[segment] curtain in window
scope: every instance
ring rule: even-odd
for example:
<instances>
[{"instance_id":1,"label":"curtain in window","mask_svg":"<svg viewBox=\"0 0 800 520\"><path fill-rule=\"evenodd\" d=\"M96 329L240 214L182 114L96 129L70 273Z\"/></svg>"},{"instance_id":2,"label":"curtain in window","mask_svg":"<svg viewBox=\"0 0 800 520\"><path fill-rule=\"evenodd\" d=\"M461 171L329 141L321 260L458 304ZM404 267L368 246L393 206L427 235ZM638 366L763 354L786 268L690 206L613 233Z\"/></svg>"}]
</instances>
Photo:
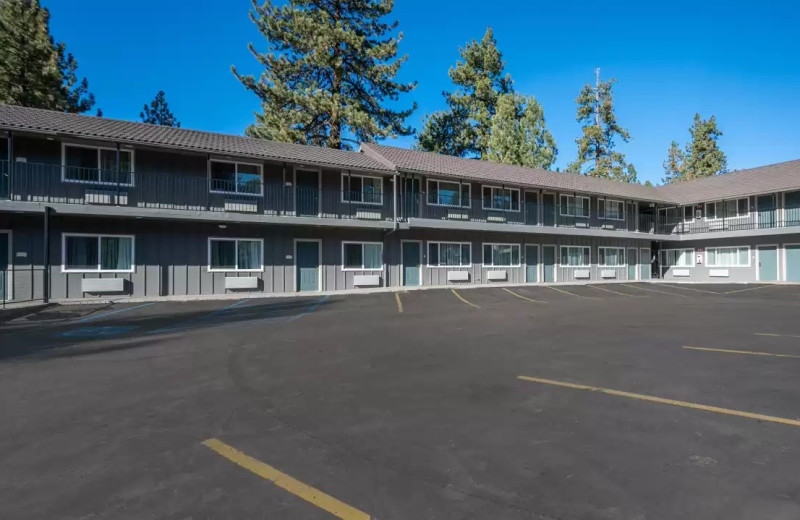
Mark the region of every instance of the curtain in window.
<instances>
[{"instance_id":1,"label":"curtain in window","mask_svg":"<svg viewBox=\"0 0 800 520\"><path fill-rule=\"evenodd\" d=\"M98 264L98 242L97 237L69 236L65 239L66 252L65 250L65 267L68 269L83 270L97 270Z\"/></svg>"},{"instance_id":2,"label":"curtain in window","mask_svg":"<svg viewBox=\"0 0 800 520\"><path fill-rule=\"evenodd\" d=\"M214 269L230 269L232 270L236 268L236 245L234 241L211 240L211 267Z\"/></svg>"},{"instance_id":3,"label":"curtain in window","mask_svg":"<svg viewBox=\"0 0 800 520\"><path fill-rule=\"evenodd\" d=\"M101 237L101 269L108 270L131 270L133 263L133 242L131 238L123 237Z\"/></svg>"},{"instance_id":4,"label":"curtain in window","mask_svg":"<svg viewBox=\"0 0 800 520\"><path fill-rule=\"evenodd\" d=\"M363 261L365 269L382 269L382 245L378 244L363 244Z\"/></svg>"},{"instance_id":5,"label":"curtain in window","mask_svg":"<svg viewBox=\"0 0 800 520\"><path fill-rule=\"evenodd\" d=\"M622 249L612 248L614 249L601 249L600 254L604 256L601 259L602 264L608 266L616 266L624 264L624 250Z\"/></svg>"},{"instance_id":6,"label":"curtain in window","mask_svg":"<svg viewBox=\"0 0 800 520\"><path fill-rule=\"evenodd\" d=\"M569 266L579 266L588 265L589 261L587 256L585 248L579 247L567 247L562 249L562 264Z\"/></svg>"},{"instance_id":7,"label":"curtain in window","mask_svg":"<svg viewBox=\"0 0 800 520\"><path fill-rule=\"evenodd\" d=\"M461 248L459 244L441 244L440 249L440 265L457 266L461 264Z\"/></svg>"},{"instance_id":8,"label":"curtain in window","mask_svg":"<svg viewBox=\"0 0 800 520\"><path fill-rule=\"evenodd\" d=\"M238 269L261 269L261 243L258 241L252 240L243 240L237 242L238 254Z\"/></svg>"}]
</instances>

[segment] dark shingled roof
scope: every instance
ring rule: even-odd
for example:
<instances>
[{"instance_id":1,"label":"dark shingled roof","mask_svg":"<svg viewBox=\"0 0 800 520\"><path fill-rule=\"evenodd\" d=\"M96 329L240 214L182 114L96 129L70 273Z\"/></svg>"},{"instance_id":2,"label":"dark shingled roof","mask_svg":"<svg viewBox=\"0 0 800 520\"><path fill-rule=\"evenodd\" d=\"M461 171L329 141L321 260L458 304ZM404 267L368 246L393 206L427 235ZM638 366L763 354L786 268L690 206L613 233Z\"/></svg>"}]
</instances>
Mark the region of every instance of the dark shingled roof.
<instances>
[{"instance_id":1,"label":"dark shingled roof","mask_svg":"<svg viewBox=\"0 0 800 520\"><path fill-rule=\"evenodd\" d=\"M36 132L90 139L107 140L128 144L136 144L209 153L231 155L268 160L287 161L371 172L393 172L383 163L357 152L285 143L252 138L126 121L0 104L0 129Z\"/></svg>"}]
</instances>

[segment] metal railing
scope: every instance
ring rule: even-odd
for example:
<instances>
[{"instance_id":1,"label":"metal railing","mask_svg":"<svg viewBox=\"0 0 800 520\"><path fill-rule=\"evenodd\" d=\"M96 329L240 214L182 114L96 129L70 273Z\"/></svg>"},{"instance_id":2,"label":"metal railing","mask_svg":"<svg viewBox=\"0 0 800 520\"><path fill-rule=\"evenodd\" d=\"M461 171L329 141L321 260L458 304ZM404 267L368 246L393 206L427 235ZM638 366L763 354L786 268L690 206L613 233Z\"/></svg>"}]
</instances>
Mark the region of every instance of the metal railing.
<instances>
[{"instance_id":1,"label":"metal railing","mask_svg":"<svg viewBox=\"0 0 800 520\"><path fill-rule=\"evenodd\" d=\"M165 210L228 212L339 219L390 220L393 216L391 195L374 192L354 192L320 189L316 187L302 187L248 180L244 181L218 179L196 176L69 167L49 164L21 163L8 164L5 160L0 165L5 181L0 181L0 198L16 201L71 204L119 206Z\"/></svg>"}]
</instances>

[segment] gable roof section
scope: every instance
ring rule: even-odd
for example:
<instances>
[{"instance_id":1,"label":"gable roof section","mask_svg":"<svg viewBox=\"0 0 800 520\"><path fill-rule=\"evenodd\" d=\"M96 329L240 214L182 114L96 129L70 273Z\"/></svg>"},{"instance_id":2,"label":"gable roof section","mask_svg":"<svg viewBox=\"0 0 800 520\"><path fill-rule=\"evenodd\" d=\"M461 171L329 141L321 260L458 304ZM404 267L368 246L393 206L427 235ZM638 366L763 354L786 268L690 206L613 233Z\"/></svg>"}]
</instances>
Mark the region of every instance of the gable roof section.
<instances>
[{"instance_id":1,"label":"gable roof section","mask_svg":"<svg viewBox=\"0 0 800 520\"><path fill-rule=\"evenodd\" d=\"M311 146L293 144L252 138L126 121L0 104L0 129L42 133L88 139L107 140L126 144L145 145L206 153L222 154L267 160L283 161L371 172L393 173L393 168L362 153Z\"/></svg>"},{"instance_id":2,"label":"gable roof section","mask_svg":"<svg viewBox=\"0 0 800 520\"><path fill-rule=\"evenodd\" d=\"M473 159L467 159L420 151L373 144L361 143L361 150L366 154L376 158L383 157L400 171L456 178L466 181L481 181L487 183L502 184L554 190L565 192L588 193L598 195L648 201L660 201L667 202L654 187L632 184L580 175L568 174L533 168L509 165Z\"/></svg>"}]
</instances>

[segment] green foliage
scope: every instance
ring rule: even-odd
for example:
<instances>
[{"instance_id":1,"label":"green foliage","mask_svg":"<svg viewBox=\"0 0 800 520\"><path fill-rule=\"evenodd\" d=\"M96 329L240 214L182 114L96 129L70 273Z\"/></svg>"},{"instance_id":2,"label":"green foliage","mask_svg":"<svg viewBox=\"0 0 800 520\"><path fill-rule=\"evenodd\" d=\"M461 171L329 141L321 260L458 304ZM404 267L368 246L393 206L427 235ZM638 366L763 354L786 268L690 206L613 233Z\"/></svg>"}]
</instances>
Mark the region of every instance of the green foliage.
<instances>
[{"instance_id":1,"label":"green foliage","mask_svg":"<svg viewBox=\"0 0 800 520\"><path fill-rule=\"evenodd\" d=\"M267 52L259 53L251 42L248 49L265 69L258 79L253 76L239 74L234 66L232 72L246 88L258 96L262 104L262 113L256 115L256 122L245 131L250 136L289 142L319 145L334 148L351 148L348 143L371 142L387 137L413 134L414 130L404 124L417 105L407 110L393 110L383 105L387 101L396 102L400 94L414 90L416 83L400 83L393 80L408 56L397 57L398 45L403 33L393 36L398 22L386 23L381 20L392 12L393 0L291 0L284 5L278 6L267 0L261 5L254 0L250 17L267 42Z\"/></svg>"},{"instance_id":2,"label":"green foliage","mask_svg":"<svg viewBox=\"0 0 800 520\"><path fill-rule=\"evenodd\" d=\"M41 7L38 0L0 0L0 102L10 104L75 113L84 113L95 105L95 96L88 91L88 82L85 78L79 79L77 73L78 64L73 55L67 51L64 42L55 43L49 32L49 10Z\"/></svg>"},{"instance_id":3,"label":"green foliage","mask_svg":"<svg viewBox=\"0 0 800 520\"><path fill-rule=\"evenodd\" d=\"M474 40L459 50L461 58L449 71L450 78L457 87L456 92L443 92L448 107L445 111L432 114L425 119L418 143L418 148L429 151L442 152L461 157L468 156L486 158L492 121L499 97L513 92L511 76L504 73L505 63L499 50L491 28L488 28L480 43Z\"/></svg>"},{"instance_id":4,"label":"green foliage","mask_svg":"<svg viewBox=\"0 0 800 520\"><path fill-rule=\"evenodd\" d=\"M156 95L154 99L150 102L149 106L145 104L140 115L142 122L147 123L164 126L176 127L180 127L180 123L169 109L165 96L165 92L161 90Z\"/></svg>"},{"instance_id":5,"label":"green foliage","mask_svg":"<svg viewBox=\"0 0 800 520\"><path fill-rule=\"evenodd\" d=\"M544 114L541 106L533 96L528 97L513 93L501 95L498 99L495 114L492 118L486 158L491 161L522 166L549 169L555 161L557 150L555 140L545 126Z\"/></svg>"},{"instance_id":6,"label":"green foliage","mask_svg":"<svg viewBox=\"0 0 800 520\"><path fill-rule=\"evenodd\" d=\"M699 114L695 114L692 126L689 130L691 138L685 147L685 151L681 151L677 142L673 141L670 146L667 159L663 164L665 171L664 183L672 183L712 176L727 172L727 157L718 145L718 138L723 135L717 126L715 116L711 116L708 120L703 120Z\"/></svg>"},{"instance_id":7,"label":"green foliage","mask_svg":"<svg viewBox=\"0 0 800 520\"><path fill-rule=\"evenodd\" d=\"M586 83L576 100L578 107L576 120L582 124L582 136L576 140L578 147L578 158L568 166L567 172L580 173L596 177L612 179L632 183L638 182L635 168L627 163L624 154L614 150L617 138L627 143L630 139L629 132L618 124L614 111L613 86L615 79L600 81L598 68L595 86Z\"/></svg>"}]
</instances>

